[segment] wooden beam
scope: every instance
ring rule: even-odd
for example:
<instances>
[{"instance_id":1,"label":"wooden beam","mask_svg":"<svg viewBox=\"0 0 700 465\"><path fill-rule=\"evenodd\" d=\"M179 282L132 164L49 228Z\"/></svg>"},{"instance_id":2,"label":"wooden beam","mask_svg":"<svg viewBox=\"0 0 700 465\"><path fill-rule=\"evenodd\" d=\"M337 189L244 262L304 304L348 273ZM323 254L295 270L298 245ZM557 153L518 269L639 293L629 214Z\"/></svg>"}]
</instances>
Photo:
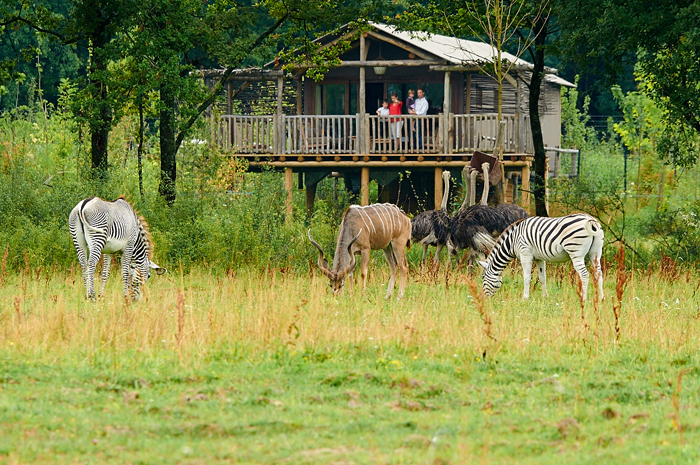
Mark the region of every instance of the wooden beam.
<instances>
[{"instance_id":1,"label":"wooden beam","mask_svg":"<svg viewBox=\"0 0 700 465\"><path fill-rule=\"evenodd\" d=\"M338 64L333 66L334 68L341 67L381 66L386 67L407 67L428 66L445 63L445 61L429 60L355 60L345 60L347 61L342 61Z\"/></svg>"},{"instance_id":2,"label":"wooden beam","mask_svg":"<svg viewBox=\"0 0 700 465\"><path fill-rule=\"evenodd\" d=\"M430 71L481 71L481 68L476 64L468 65L440 64L431 66ZM518 71L532 71L534 65L530 64L518 64L509 68L509 71L517 72ZM557 68L545 67L545 74L558 74Z\"/></svg>"},{"instance_id":3,"label":"wooden beam","mask_svg":"<svg viewBox=\"0 0 700 465\"><path fill-rule=\"evenodd\" d=\"M290 167L285 167L285 192L286 190L285 205L286 217L285 221L291 221L293 210L293 192L294 188L293 183L293 169Z\"/></svg>"},{"instance_id":4,"label":"wooden beam","mask_svg":"<svg viewBox=\"0 0 700 465\"><path fill-rule=\"evenodd\" d=\"M234 94L233 82L229 81L227 84L227 114L231 115L233 112L233 92Z\"/></svg>"},{"instance_id":5,"label":"wooden beam","mask_svg":"<svg viewBox=\"0 0 700 465\"><path fill-rule=\"evenodd\" d=\"M274 80L285 75L284 70L275 70L255 68L248 69L234 69L228 79L230 81L257 81ZM198 70L192 72L205 77L220 77L224 74L225 70L221 69L210 69L208 70Z\"/></svg>"},{"instance_id":6,"label":"wooden beam","mask_svg":"<svg viewBox=\"0 0 700 465\"><path fill-rule=\"evenodd\" d=\"M427 169L433 168L437 166L445 168L459 167L460 168L464 167L467 162L463 161L400 161L399 159L383 161L309 161L254 161L249 157L249 166L254 167L265 166L301 168L356 168L358 169L366 167L378 168L411 167L415 168L419 167ZM507 167L523 167L531 165L532 161L516 161L506 160L502 163Z\"/></svg>"},{"instance_id":7,"label":"wooden beam","mask_svg":"<svg viewBox=\"0 0 700 465\"><path fill-rule=\"evenodd\" d=\"M360 114L360 118L358 122L358 136L364 134L364 120L366 112L366 72L365 67L360 67L359 71L358 104L358 113ZM360 58L366 58L366 44L364 35L360 35ZM358 146L358 153L364 153L365 151L362 142L365 138L358 137L358 142L360 142Z\"/></svg>"},{"instance_id":8,"label":"wooden beam","mask_svg":"<svg viewBox=\"0 0 700 465\"><path fill-rule=\"evenodd\" d=\"M297 80L297 84L296 107L296 114L299 115L303 115L303 102L302 97L303 91L303 87L301 78Z\"/></svg>"},{"instance_id":9,"label":"wooden beam","mask_svg":"<svg viewBox=\"0 0 700 465\"><path fill-rule=\"evenodd\" d=\"M509 83L517 90L518 86L518 84L516 80L511 75L507 74L504 75L505 80Z\"/></svg>"},{"instance_id":10,"label":"wooden beam","mask_svg":"<svg viewBox=\"0 0 700 465\"><path fill-rule=\"evenodd\" d=\"M444 74L444 88L443 113L443 125L442 129L443 141L443 150L445 153L449 153L451 148L449 133L449 124L455 119L448 116L452 113L451 104L452 100L451 89L451 72L447 70Z\"/></svg>"},{"instance_id":11,"label":"wooden beam","mask_svg":"<svg viewBox=\"0 0 700 465\"><path fill-rule=\"evenodd\" d=\"M465 106L464 113L469 115L470 111L471 99L471 74L467 74L466 78L465 89L466 98L465 101Z\"/></svg>"},{"instance_id":12,"label":"wooden beam","mask_svg":"<svg viewBox=\"0 0 700 465\"><path fill-rule=\"evenodd\" d=\"M277 80L277 112L280 116L283 112L283 77L279 76Z\"/></svg>"},{"instance_id":13,"label":"wooden beam","mask_svg":"<svg viewBox=\"0 0 700 465\"><path fill-rule=\"evenodd\" d=\"M365 206L369 205L369 181L370 183L369 168L364 166L361 171L361 206Z\"/></svg>"},{"instance_id":14,"label":"wooden beam","mask_svg":"<svg viewBox=\"0 0 700 465\"><path fill-rule=\"evenodd\" d=\"M445 71L444 76L444 96L443 109L443 113L448 114L452 112L451 105L451 71Z\"/></svg>"},{"instance_id":15,"label":"wooden beam","mask_svg":"<svg viewBox=\"0 0 700 465\"><path fill-rule=\"evenodd\" d=\"M443 193L443 180L442 176L443 170L441 167L436 167L434 170L434 181L435 179L434 196L435 210L440 210L442 201Z\"/></svg>"}]
</instances>

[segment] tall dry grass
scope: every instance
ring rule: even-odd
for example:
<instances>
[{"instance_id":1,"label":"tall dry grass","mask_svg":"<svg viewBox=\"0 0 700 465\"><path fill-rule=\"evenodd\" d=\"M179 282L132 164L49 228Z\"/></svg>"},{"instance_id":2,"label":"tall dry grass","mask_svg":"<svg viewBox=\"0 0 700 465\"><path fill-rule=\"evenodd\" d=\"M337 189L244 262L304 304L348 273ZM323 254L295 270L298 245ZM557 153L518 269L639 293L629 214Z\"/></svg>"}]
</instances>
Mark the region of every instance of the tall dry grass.
<instances>
[{"instance_id":1,"label":"tall dry grass","mask_svg":"<svg viewBox=\"0 0 700 465\"><path fill-rule=\"evenodd\" d=\"M273 272L241 271L218 275L199 270L184 276L153 277L145 288L143 301L133 303L123 300L118 276L110 279L104 296L96 302L86 301L80 276L75 270L56 274L47 270L10 275L0 287L0 351L19 351L50 359L77 352L87 360L104 351L152 354L165 350L175 351L184 360L235 347L253 353L281 350L334 350L344 346L381 350L389 348L427 355L459 353L480 356L486 346L491 354L506 351L536 357L544 351L589 350L593 341L597 350L615 350L616 343L674 351L700 350L698 308L694 292L697 275L689 273L673 282L662 281L657 273L629 276L624 296L619 291L619 277L606 279L607 290L618 288L617 299L606 300L601 306L614 306L614 312L596 310L591 299L582 307L576 291L565 282L553 288L547 300L536 287L527 302L520 299L522 283L520 272L506 271L503 289L491 299L481 300L472 280L460 275L449 285L410 280L404 300L383 300L388 271L380 269L372 274L366 294L359 289L332 297L325 278L315 275Z\"/></svg>"}]
</instances>

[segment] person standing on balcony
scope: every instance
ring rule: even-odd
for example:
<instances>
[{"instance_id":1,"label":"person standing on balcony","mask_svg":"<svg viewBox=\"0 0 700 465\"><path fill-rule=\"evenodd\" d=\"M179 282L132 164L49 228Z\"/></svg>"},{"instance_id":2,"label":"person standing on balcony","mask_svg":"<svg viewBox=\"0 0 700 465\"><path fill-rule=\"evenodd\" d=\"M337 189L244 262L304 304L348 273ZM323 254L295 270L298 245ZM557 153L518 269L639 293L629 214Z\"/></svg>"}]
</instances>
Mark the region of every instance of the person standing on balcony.
<instances>
[{"instance_id":1,"label":"person standing on balcony","mask_svg":"<svg viewBox=\"0 0 700 465\"><path fill-rule=\"evenodd\" d=\"M390 116L389 103L388 99L382 99L382 106L377 109L376 114L379 116ZM379 125L379 132L378 137L386 137L386 134L389 132L386 126L386 121L384 118L380 118Z\"/></svg>"},{"instance_id":2,"label":"person standing on balcony","mask_svg":"<svg viewBox=\"0 0 700 465\"><path fill-rule=\"evenodd\" d=\"M406 100L406 108L409 114L415 114L415 93L413 89L409 89L407 92L408 96Z\"/></svg>"},{"instance_id":3,"label":"person standing on balcony","mask_svg":"<svg viewBox=\"0 0 700 465\"><path fill-rule=\"evenodd\" d=\"M408 89L408 96L406 100L405 106L407 110L408 114L415 114L415 91L412 89ZM415 132L415 122L410 120L409 121L410 130L407 131L407 137L409 133L412 134Z\"/></svg>"},{"instance_id":4,"label":"person standing on balcony","mask_svg":"<svg viewBox=\"0 0 700 465\"><path fill-rule=\"evenodd\" d=\"M398 151L401 145L402 130L403 122L400 118L392 118L390 122L392 138L395 139L395 149ZM389 111L390 115L401 115L402 113L403 103L399 100L396 92L391 92L391 103L389 106Z\"/></svg>"},{"instance_id":5,"label":"person standing on balcony","mask_svg":"<svg viewBox=\"0 0 700 465\"><path fill-rule=\"evenodd\" d=\"M421 116L427 115L429 107L429 103L425 97L425 93L424 90L419 88L417 91L417 97L415 101L415 114ZM422 150L422 138L425 126L420 118L417 123L418 141L418 148Z\"/></svg>"},{"instance_id":6,"label":"person standing on balcony","mask_svg":"<svg viewBox=\"0 0 700 465\"><path fill-rule=\"evenodd\" d=\"M380 116L389 116L390 113L389 108L389 104L388 100L384 99L382 102L382 106L377 109L376 114Z\"/></svg>"}]
</instances>

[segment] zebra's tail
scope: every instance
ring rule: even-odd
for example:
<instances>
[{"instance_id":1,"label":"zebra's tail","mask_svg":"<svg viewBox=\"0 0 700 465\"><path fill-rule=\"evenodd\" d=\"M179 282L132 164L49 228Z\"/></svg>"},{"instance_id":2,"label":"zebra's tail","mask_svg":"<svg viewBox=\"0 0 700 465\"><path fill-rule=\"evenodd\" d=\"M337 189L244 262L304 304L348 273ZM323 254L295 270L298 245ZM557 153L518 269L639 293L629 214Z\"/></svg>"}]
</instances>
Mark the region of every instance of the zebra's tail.
<instances>
[{"instance_id":1,"label":"zebra's tail","mask_svg":"<svg viewBox=\"0 0 700 465\"><path fill-rule=\"evenodd\" d=\"M601 224L595 218L590 218L585 224L585 228L590 235L597 238L597 237L604 238L604 233Z\"/></svg>"}]
</instances>

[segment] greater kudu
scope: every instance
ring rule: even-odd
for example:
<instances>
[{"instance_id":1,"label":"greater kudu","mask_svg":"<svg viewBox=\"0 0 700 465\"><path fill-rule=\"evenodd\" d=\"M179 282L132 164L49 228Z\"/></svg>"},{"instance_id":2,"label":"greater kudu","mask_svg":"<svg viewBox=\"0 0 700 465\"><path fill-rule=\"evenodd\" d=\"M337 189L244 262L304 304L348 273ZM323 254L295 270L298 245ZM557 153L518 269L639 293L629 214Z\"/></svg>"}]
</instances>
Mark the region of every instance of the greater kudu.
<instances>
[{"instance_id":1,"label":"greater kudu","mask_svg":"<svg viewBox=\"0 0 700 465\"><path fill-rule=\"evenodd\" d=\"M395 205L386 203L369 205L364 207L355 205L349 207L345 213L339 231L332 269L324 258L323 251L319 244L312 239L310 229L308 234L309 240L319 251L318 266L322 273L329 278L331 287L335 295L344 285L345 277L352 276L356 263L355 254L361 254L361 275L365 291L370 258L370 250L383 250L391 271L391 277L387 289L386 298L391 297L395 283L397 267L400 273L400 278L398 298L403 298L408 269L405 250L410 247L411 223L408 217Z\"/></svg>"}]
</instances>

